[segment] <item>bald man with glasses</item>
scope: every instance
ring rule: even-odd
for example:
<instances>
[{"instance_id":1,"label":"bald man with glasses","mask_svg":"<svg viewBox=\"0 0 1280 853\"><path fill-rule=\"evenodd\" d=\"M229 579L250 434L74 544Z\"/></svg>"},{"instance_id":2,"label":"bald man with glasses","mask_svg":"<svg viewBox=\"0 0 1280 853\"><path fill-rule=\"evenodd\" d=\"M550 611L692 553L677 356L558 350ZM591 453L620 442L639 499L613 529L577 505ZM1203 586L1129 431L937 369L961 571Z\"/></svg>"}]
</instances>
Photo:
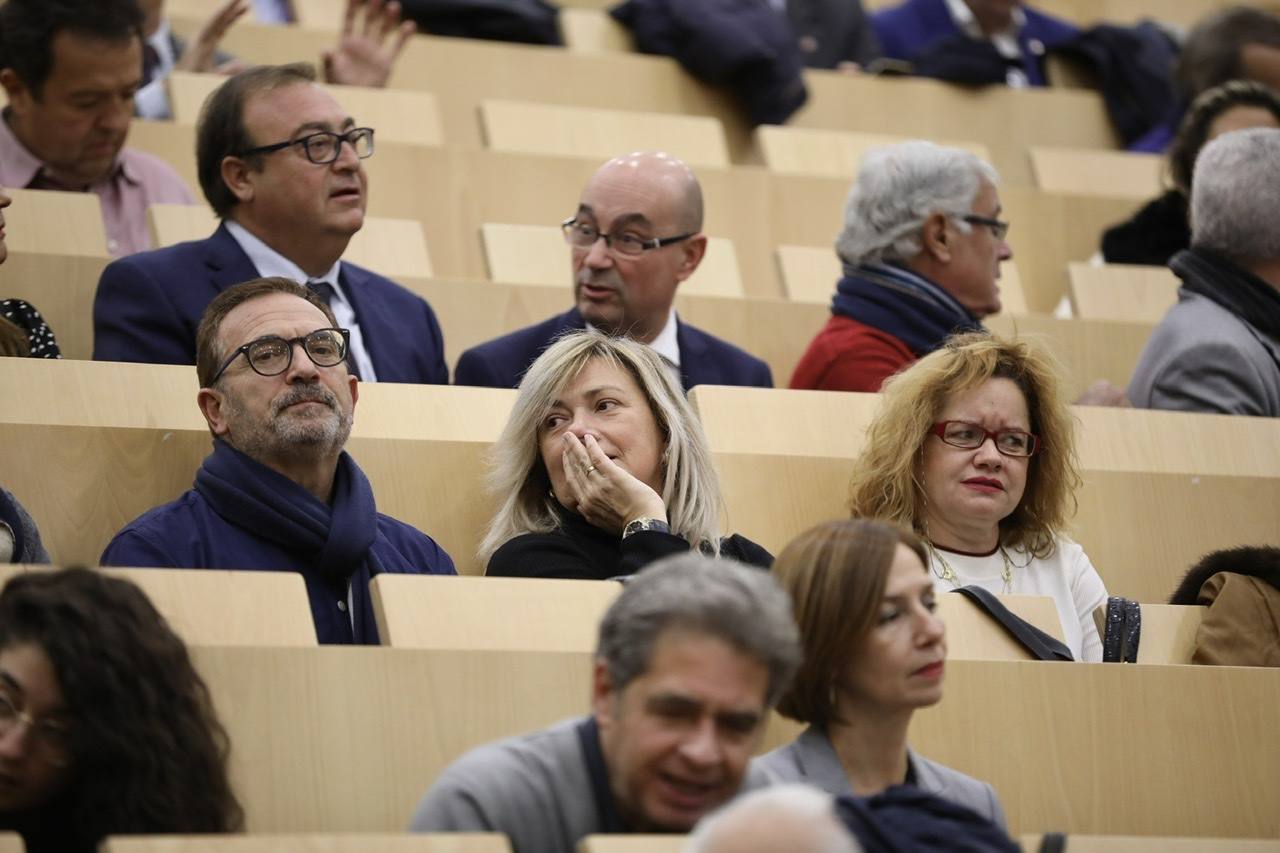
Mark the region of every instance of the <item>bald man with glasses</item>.
<instances>
[{"instance_id":1,"label":"bald man with glasses","mask_svg":"<svg viewBox=\"0 0 1280 853\"><path fill-rule=\"evenodd\" d=\"M361 380L445 384L448 380L441 330L433 310L422 298L386 278L341 259L350 239L363 226L368 190L363 161L375 153L375 130L359 126L315 80L314 70L308 65L258 66L228 79L206 101L197 127L197 165L202 191L222 223L211 237L121 259L105 268L94 304L95 360L190 364L196 361L196 327L206 304L231 285L262 276L281 276L312 288L332 310L339 326L349 330L349 366Z\"/></svg>"},{"instance_id":2,"label":"bald man with glasses","mask_svg":"<svg viewBox=\"0 0 1280 853\"><path fill-rule=\"evenodd\" d=\"M701 188L691 169L681 161L664 153L644 152L617 157L601 166L584 187L576 213L561 223L570 252L575 306L567 312L464 351L456 368L455 384L515 388L526 369L549 344L567 331L592 328L644 342L658 353L686 390L698 384L773 386L770 370L763 361L680 320L673 305L678 286L695 272L706 252L707 238L702 232L703 206Z\"/></svg>"},{"instance_id":3,"label":"bald man with glasses","mask_svg":"<svg viewBox=\"0 0 1280 853\"><path fill-rule=\"evenodd\" d=\"M323 643L379 643L368 583L378 573L455 574L451 557L423 532L377 512L371 486L353 458L344 449L352 427L359 385L349 368L349 330L339 326L331 308L312 290L282 277L257 279L225 290L210 302L197 331L198 405L214 438L214 447L197 472L193 488L173 502L149 511L118 532L101 557L101 564L123 566L298 571L306 584L319 641Z\"/></svg>"}]
</instances>

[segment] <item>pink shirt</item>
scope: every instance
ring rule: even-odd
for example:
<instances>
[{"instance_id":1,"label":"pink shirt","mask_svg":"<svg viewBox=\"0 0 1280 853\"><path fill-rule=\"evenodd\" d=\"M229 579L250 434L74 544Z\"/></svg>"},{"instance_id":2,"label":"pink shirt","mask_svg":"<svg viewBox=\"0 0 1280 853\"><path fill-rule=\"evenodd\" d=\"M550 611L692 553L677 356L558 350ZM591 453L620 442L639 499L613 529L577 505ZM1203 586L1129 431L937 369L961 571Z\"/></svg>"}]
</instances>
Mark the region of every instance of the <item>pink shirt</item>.
<instances>
[{"instance_id":1,"label":"pink shirt","mask_svg":"<svg viewBox=\"0 0 1280 853\"><path fill-rule=\"evenodd\" d=\"M42 162L23 146L13 133L7 120L0 120L0 186L23 189L85 190L94 192L100 199L109 253L115 258L152 248L146 213L149 205L161 203L193 204L197 201L177 173L167 164L153 155L126 147L122 150L110 175L88 187L65 187L53 181L45 174Z\"/></svg>"}]
</instances>

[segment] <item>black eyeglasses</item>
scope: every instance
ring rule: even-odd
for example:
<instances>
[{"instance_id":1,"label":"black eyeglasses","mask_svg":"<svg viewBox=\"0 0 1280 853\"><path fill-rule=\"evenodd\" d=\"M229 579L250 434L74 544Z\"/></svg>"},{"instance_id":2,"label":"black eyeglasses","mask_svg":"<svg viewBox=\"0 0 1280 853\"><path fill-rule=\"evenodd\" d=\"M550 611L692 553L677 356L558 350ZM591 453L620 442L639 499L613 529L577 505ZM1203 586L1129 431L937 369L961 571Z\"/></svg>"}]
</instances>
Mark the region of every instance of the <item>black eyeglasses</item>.
<instances>
[{"instance_id":1,"label":"black eyeglasses","mask_svg":"<svg viewBox=\"0 0 1280 853\"><path fill-rule=\"evenodd\" d=\"M668 237L646 239L630 234L624 233L615 235L602 233L591 223L579 221L575 217L571 217L560 224L567 242L575 248L589 249L602 237L605 241L606 247L618 254L632 257L641 255L644 251L657 249L686 240L696 235L697 231Z\"/></svg>"},{"instance_id":2,"label":"black eyeglasses","mask_svg":"<svg viewBox=\"0 0 1280 853\"><path fill-rule=\"evenodd\" d=\"M1007 235L1010 226L1009 222L993 218L970 214L960 218L967 223L981 225L991 228L993 235L997 241L1003 241Z\"/></svg>"},{"instance_id":3,"label":"black eyeglasses","mask_svg":"<svg viewBox=\"0 0 1280 853\"><path fill-rule=\"evenodd\" d=\"M1003 455L1014 457L1030 457L1040 449L1040 444L1037 436L1021 430L1011 430L989 431L977 424L961 421L943 421L933 425L929 433L937 436L945 443L962 449L977 449L989 438L993 439L997 451Z\"/></svg>"},{"instance_id":4,"label":"black eyeglasses","mask_svg":"<svg viewBox=\"0 0 1280 853\"><path fill-rule=\"evenodd\" d=\"M22 724L27 725L35 741L43 751L46 759L51 766L64 767L70 763L70 749L71 736L70 729L66 724L53 720L38 718L19 708L14 699L0 691L0 736L7 735L15 726Z\"/></svg>"},{"instance_id":5,"label":"black eyeglasses","mask_svg":"<svg viewBox=\"0 0 1280 853\"><path fill-rule=\"evenodd\" d=\"M291 365L295 345L300 344L313 363L321 367L332 367L343 361L348 351L350 333L348 329L338 328L322 328L303 336L290 339L272 335L262 337L241 346L234 351L221 366L209 383L210 388L237 358L243 354L254 371L263 376L274 376L285 372Z\"/></svg>"},{"instance_id":6,"label":"black eyeglasses","mask_svg":"<svg viewBox=\"0 0 1280 853\"><path fill-rule=\"evenodd\" d=\"M326 131L315 132L298 139L252 148L238 153L239 157L269 153L296 145L302 146L308 161L318 165L327 165L336 161L340 154L343 141L349 143L359 159L365 159L372 155L374 148L374 129L366 127L359 127L340 134Z\"/></svg>"}]
</instances>

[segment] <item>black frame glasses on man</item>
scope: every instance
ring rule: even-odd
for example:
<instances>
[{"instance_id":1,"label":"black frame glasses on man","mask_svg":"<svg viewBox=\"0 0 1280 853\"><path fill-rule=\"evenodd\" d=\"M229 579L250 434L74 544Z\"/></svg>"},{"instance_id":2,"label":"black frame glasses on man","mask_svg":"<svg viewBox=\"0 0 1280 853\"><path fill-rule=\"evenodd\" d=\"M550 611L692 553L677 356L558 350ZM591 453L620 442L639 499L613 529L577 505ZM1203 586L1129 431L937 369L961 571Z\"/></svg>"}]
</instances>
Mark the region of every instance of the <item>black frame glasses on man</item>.
<instances>
[{"instance_id":1,"label":"black frame glasses on man","mask_svg":"<svg viewBox=\"0 0 1280 853\"><path fill-rule=\"evenodd\" d=\"M320 367L333 367L345 360L349 348L350 334L349 329L328 327L315 330L304 336L288 339L275 335L264 336L238 347L225 361L210 381L209 386L213 385L234 361L243 354L254 372L266 377L279 375L289 369L292 363L295 345L301 344L304 351L314 364Z\"/></svg>"},{"instance_id":2,"label":"black frame glasses on man","mask_svg":"<svg viewBox=\"0 0 1280 853\"><path fill-rule=\"evenodd\" d=\"M699 232L692 232L661 238L642 238L629 233L613 234L602 233L594 224L578 220L577 215L562 221L561 227L567 243L576 248L589 249L602 237L605 241L606 247L618 254L633 257L641 256L645 251L659 249L694 237Z\"/></svg>"},{"instance_id":3,"label":"black frame glasses on man","mask_svg":"<svg viewBox=\"0 0 1280 853\"><path fill-rule=\"evenodd\" d=\"M358 159L367 159L374 151L374 129L367 127L357 127L341 133L325 131L317 131L292 140L253 148L240 152L237 156L244 157L269 153L300 144L309 162L319 165L327 165L336 161L340 155L343 141L350 144Z\"/></svg>"},{"instance_id":4,"label":"black frame glasses on man","mask_svg":"<svg viewBox=\"0 0 1280 853\"><path fill-rule=\"evenodd\" d=\"M993 431L987 430L979 424L958 420L946 420L934 424L928 432L939 437L945 444L964 449L976 449L991 438L997 451L1004 456L1023 458L1031 457L1042 448L1039 437L1029 432L1013 429Z\"/></svg>"},{"instance_id":5,"label":"black frame glasses on man","mask_svg":"<svg viewBox=\"0 0 1280 853\"><path fill-rule=\"evenodd\" d=\"M995 218L982 216L974 214L971 214L960 217L964 222L989 227L997 241L1004 241L1008 233L1010 226L1009 222L1000 220Z\"/></svg>"}]
</instances>

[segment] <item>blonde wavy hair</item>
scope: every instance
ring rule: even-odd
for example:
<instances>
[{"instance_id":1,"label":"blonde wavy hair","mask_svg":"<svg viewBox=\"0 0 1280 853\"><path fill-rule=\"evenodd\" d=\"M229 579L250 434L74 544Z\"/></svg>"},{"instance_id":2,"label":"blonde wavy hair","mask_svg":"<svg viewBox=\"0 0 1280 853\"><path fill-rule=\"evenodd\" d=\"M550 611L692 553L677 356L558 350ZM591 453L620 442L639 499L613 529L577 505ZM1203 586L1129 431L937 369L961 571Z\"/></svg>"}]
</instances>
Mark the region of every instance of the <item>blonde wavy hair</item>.
<instances>
[{"instance_id":1,"label":"blonde wavy hair","mask_svg":"<svg viewBox=\"0 0 1280 853\"><path fill-rule=\"evenodd\" d=\"M483 565L503 543L522 534L551 532L559 527L557 512L561 506L550 491L551 483L539 450L539 427L561 393L590 362L598 358L630 374L645 395L665 441L661 492L672 532L712 555L719 555L721 503L719 486L703 429L687 400L658 355L648 346L623 338L609 336L593 331L580 331L561 336L536 359L522 378L511 414L490 455L489 489L502 501L481 542L478 553Z\"/></svg>"},{"instance_id":2,"label":"blonde wavy hair","mask_svg":"<svg viewBox=\"0 0 1280 853\"><path fill-rule=\"evenodd\" d=\"M1029 460L1025 493L1013 512L999 522L1001 545L1024 549L1040 559L1053 554L1056 534L1064 528L1077 509L1075 493L1082 483L1074 441L1074 421L1063 395L1060 364L1043 348L1023 340L1007 340L982 332L953 336L942 346L887 381L882 388L880 409L870 427L851 482L849 506L852 516L893 520L927 536L924 526L925 495L920 475L924 441L948 402L955 395L971 390L994 378L1009 378L1019 387L1027 401L1031 432L1039 437L1039 451Z\"/></svg>"}]
</instances>

